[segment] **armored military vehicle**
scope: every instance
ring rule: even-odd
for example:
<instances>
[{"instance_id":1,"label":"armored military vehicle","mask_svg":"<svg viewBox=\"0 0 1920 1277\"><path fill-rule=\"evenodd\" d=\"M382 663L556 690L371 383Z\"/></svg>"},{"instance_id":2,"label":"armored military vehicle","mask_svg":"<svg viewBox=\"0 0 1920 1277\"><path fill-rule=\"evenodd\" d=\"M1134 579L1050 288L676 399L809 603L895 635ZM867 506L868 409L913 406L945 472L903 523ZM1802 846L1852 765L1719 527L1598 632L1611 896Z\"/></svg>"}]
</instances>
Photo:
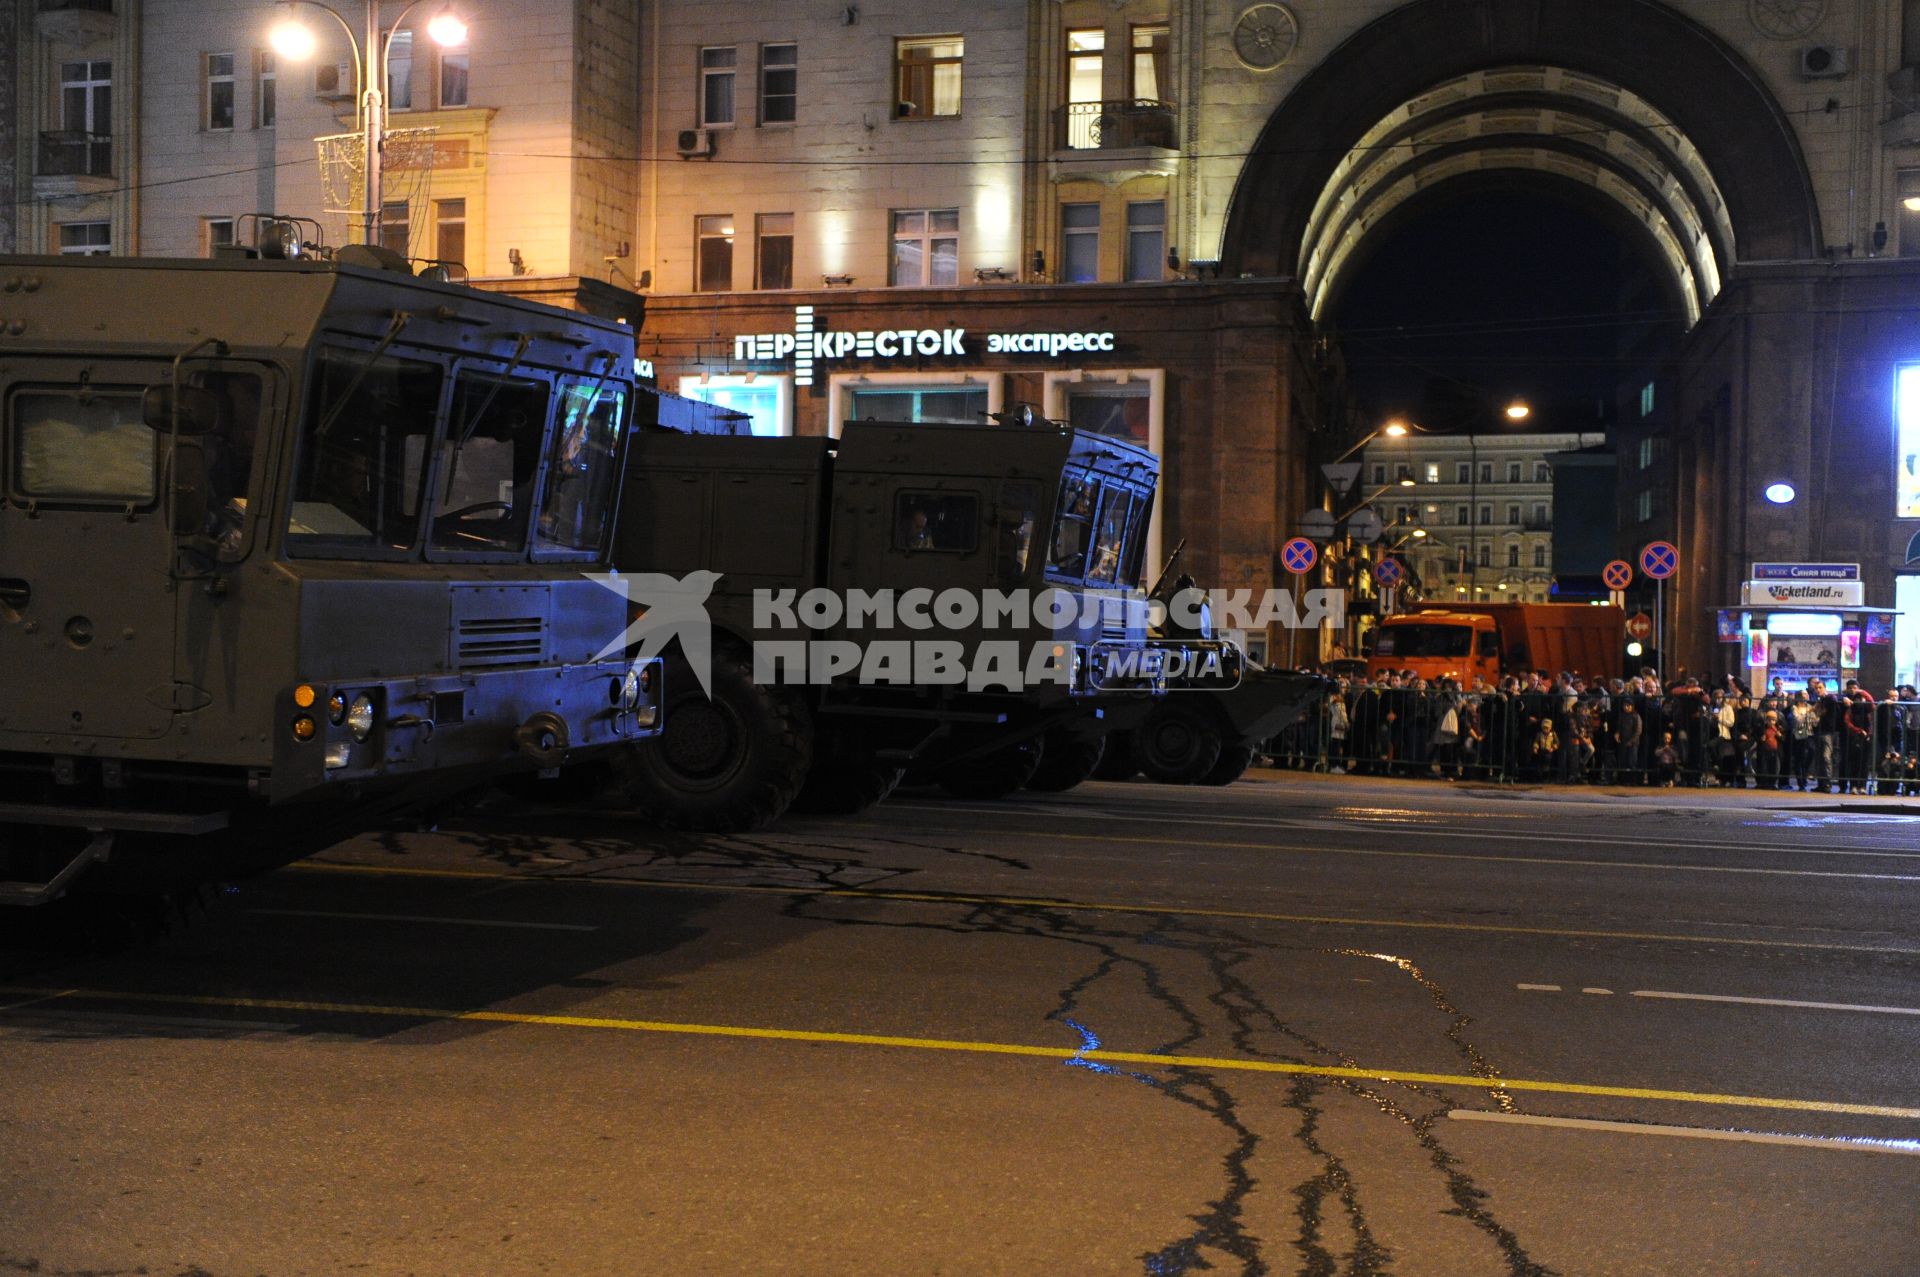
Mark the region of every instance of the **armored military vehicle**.
<instances>
[{"instance_id":1,"label":"armored military vehicle","mask_svg":"<svg viewBox=\"0 0 1920 1277\"><path fill-rule=\"evenodd\" d=\"M625 627L625 602L586 575L605 569L627 437L633 366L632 332L622 325L414 276L397 256L361 247L315 256L291 221L261 219L263 258L210 260L0 258L0 901L36 904L81 884L148 889L290 861L405 808L435 801L499 772L552 766L658 731L659 671L600 656Z\"/></svg>"},{"instance_id":2,"label":"armored military vehicle","mask_svg":"<svg viewBox=\"0 0 1920 1277\"><path fill-rule=\"evenodd\" d=\"M910 765L959 796L996 796L1031 782L1062 789L1090 774L1113 716L1142 711L1156 681L1140 578L1158 459L1130 443L1054 425L893 423L847 422L838 438L742 438L656 433L634 441L613 561L623 573L709 574L712 645L709 698L678 652L666 667L665 731L658 741L616 752L615 770L630 796L658 819L690 828L743 829L765 823L794 801L808 811L851 812L884 798Z\"/></svg>"}]
</instances>

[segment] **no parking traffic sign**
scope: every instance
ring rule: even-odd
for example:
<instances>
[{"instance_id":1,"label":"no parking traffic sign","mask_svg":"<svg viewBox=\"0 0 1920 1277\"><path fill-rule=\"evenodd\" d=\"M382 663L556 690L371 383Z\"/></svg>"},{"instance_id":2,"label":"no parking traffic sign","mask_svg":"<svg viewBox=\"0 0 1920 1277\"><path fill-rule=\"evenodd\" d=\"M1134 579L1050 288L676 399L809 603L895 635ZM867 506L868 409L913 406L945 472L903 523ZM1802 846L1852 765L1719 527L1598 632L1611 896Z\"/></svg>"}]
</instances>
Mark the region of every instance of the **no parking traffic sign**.
<instances>
[{"instance_id":1,"label":"no parking traffic sign","mask_svg":"<svg viewBox=\"0 0 1920 1277\"><path fill-rule=\"evenodd\" d=\"M1311 540L1303 537L1298 537L1288 541L1283 548L1282 554L1283 564L1288 572L1299 575L1309 572L1315 566L1318 556L1317 548Z\"/></svg>"},{"instance_id":2,"label":"no parking traffic sign","mask_svg":"<svg viewBox=\"0 0 1920 1277\"><path fill-rule=\"evenodd\" d=\"M1651 580L1662 581L1674 575L1678 566L1678 554L1676 546L1664 541L1654 541L1645 546L1640 555L1640 568Z\"/></svg>"},{"instance_id":3,"label":"no parking traffic sign","mask_svg":"<svg viewBox=\"0 0 1920 1277\"><path fill-rule=\"evenodd\" d=\"M1390 557L1381 560L1374 569L1376 580L1382 587L1392 587L1398 585L1404 577L1404 569L1399 560Z\"/></svg>"},{"instance_id":4,"label":"no parking traffic sign","mask_svg":"<svg viewBox=\"0 0 1920 1277\"><path fill-rule=\"evenodd\" d=\"M1632 566L1623 560L1615 560L1608 563L1603 570L1603 581L1610 591L1620 591L1628 588L1632 581Z\"/></svg>"}]
</instances>

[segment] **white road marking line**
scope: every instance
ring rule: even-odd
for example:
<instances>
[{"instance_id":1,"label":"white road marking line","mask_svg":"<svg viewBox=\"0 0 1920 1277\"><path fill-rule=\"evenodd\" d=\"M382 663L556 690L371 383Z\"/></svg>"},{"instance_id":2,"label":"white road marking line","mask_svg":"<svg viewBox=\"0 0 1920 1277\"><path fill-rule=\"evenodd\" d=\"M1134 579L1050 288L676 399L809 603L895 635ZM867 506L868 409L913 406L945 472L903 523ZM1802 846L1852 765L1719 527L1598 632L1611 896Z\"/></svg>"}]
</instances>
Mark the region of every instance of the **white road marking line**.
<instances>
[{"instance_id":1,"label":"white road marking line","mask_svg":"<svg viewBox=\"0 0 1920 1277\"><path fill-rule=\"evenodd\" d=\"M1182 826L1328 832L1423 834L1440 837L1655 849L1744 852L1748 853L1920 860L1920 852L1811 847L1772 847L1765 844L1679 840L1654 834L1630 838L1620 838L1439 828L1422 824L1355 820L1337 821L1200 817L1175 809L1164 815L1145 815L1093 810L1069 804L974 805L960 806L908 800L898 804L902 809L970 815L997 814L1025 817L1040 815L1074 820L1089 815L1124 823L1177 824ZM979 830L986 833L1015 831Z\"/></svg>"},{"instance_id":2,"label":"white road marking line","mask_svg":"<svg viewBox=\"0 0 1920 1277\"><path fill-rule=\"evenodd\" d=\"M266 908L253 908L245 911L252 914L366 921L407 922L515 929L548 930L575 932L593 932L601 929L596 925L462 918L443 916L364 913L355 912Z\"/></svg>"},{"instance_id":3,"label":"white road marking line","mask_svg":"<svg viewBox=\"0 0 1920 1277\"><path fill-rule=\"evenodd\" d=\"M1733 1131L1674 1126L1462 1110L1453 1110L1448 1113L1449 1119L1602 1131L1610 1133L1663 1136L1909 1155L1920 1155L1920 1141L1884 1139L1868 1137L1827 1137L1759 1132Z\"/></svg>"},{"instance_id":4,"label":"white road marking line","mask_svg":"<svg viewBox=\"0 0 1920 1277\"><path fill-rule=\"evenodd\" d=\"M1536 991L1557 992L1561 991L1561 986L1553 984L1518 983L1515 988L1525 991Z\"/></svg>"},{"instance_id":5,"label":"white road marking line","mask_svg":"<svg viewBox=\"0 0 1920 1277\"><path fill-rule=\"evenodd\" d=\"M1604 995L1611 996L1613 991L1603 987L1585 987L1580 991L1585 994Z\"/></svg>"},{"instance_id":6,"label":"white road marking line","mask_svg":"<svg viewBox=\"0 0 1920 1277\"><path fill-rule=\"evenodd\" d=\"M1638 990L1631 993L1632 997L1779 1007L1865 1013L1920 1016L1920 1008L1798 1000L1646 990Z\"/></svg>"}]
</instances>

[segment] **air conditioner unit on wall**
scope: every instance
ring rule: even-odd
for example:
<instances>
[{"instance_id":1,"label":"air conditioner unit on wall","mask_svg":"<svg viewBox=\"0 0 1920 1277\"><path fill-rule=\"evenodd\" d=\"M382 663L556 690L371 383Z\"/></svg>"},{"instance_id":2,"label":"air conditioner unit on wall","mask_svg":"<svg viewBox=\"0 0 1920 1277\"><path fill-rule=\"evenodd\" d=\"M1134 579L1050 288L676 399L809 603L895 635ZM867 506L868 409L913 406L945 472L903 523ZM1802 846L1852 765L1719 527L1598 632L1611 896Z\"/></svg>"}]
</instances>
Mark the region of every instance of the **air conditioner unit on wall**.
<instances>
[{"instance_id":1,"label":"air conditioner unit on wall","mask_svg":"<svg viewBox=\"0 0 1920 1277\"><path fill-rule=\"evenodd\" d=\"M354 69L350 63L318 64L314 68L316 96L322 100L335 101L350 100L354 93Z\"/></svg>"},{"instance_id":2,"label":"air conditioner unit on wall","mask_svg":"<svg viewBox=\"0 0 1920 1277\"><path fill-rule=\"evenodd\" d=\"M698 128L679 131L677 142L677 151L682 158L696 158L711 157L714 151L713 134L711 129Z\"/></svg>"},{"instance_id":3,"label":"air conditioner unit on wall","mask_svg":"<svg viewBox=\"0 0 1920 1277\"><path fill-rule=\"evenodd\" d=\"M1800 48L1798 52L1798 74L1805 79L1841 78L1851 73L1850 50L1842 46L1828 45L1812 45Z\"/></svg>"}]
</instances>

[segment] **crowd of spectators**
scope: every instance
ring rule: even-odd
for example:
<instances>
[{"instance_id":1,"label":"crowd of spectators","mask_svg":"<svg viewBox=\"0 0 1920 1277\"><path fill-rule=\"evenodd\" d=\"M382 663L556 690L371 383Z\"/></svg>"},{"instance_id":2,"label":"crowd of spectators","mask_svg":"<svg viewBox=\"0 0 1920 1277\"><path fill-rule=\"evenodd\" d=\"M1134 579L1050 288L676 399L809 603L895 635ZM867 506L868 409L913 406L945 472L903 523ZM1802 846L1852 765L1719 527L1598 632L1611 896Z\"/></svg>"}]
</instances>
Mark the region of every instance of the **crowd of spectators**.
<instances>
[{"instance_id":1,"label":"crowd of spectators","mask_svg":"<svg viewBox=\"0 0 1920 1277\"><path fill-rule=\"evenodd\" d=\"M1752 788L1920 796L1920 692L1903 684L1878 700L1852 678L1835 685L1812 679L1804 690L1789 691L1778 678L1757 693L1731 676L1712 688L1687 675L1665 683L1649 668L1630 678L1604 680L1538 672L1465 686L1452 679L1426 680L1407 672L1337 680L1324 701L1298 725L1269 744L1277 765L1363 774L1511 780L1544 783Z\"/></svg>"}]
</instances>

